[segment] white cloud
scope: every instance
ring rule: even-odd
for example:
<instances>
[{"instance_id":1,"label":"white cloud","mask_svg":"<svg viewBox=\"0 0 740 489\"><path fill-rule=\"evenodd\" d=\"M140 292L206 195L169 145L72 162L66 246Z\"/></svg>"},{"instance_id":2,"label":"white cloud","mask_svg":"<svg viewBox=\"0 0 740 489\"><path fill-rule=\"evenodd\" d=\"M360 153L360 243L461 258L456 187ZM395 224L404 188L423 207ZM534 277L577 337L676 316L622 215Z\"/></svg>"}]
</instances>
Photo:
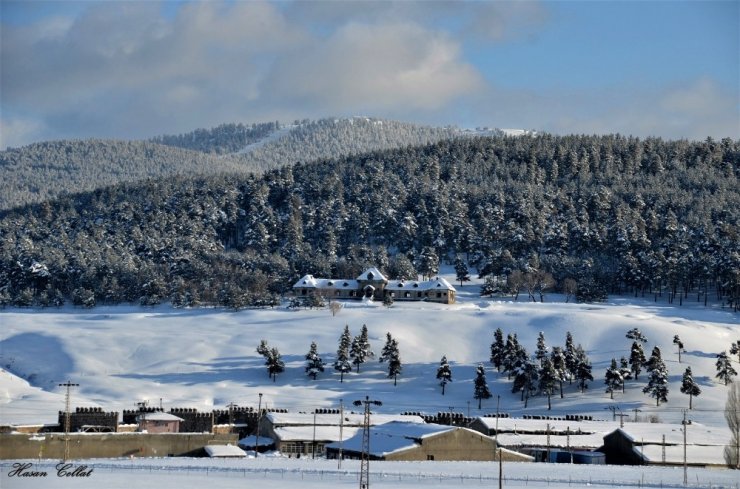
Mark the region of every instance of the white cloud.
<instances>
[{"instance_id":1,"label":"white cloud","mask_svg":"<svg viewBox=\"0 0 740 489\"><path fill-rule=\"evenodd\" d=\"M349 23L326 40L317 40L310 49L283 58L265 84L271 88L278 99L303 106L322 107L329 111L380 110L401 106L407 110L434 110L444 106L463 94L482 89L483 81L474 67L463 61L459 45L445 34L425 29L412 23L370 24Z\"/></svg>"},{"instance_id":2,"label":"white cloud","mask_svg":"<svg viewBox=\"0 0 740 489\"><path fill-rule=\"evenodd\" d=\"M8 147L18 147L27 144L32 141L39 139L43 133L43 126L37 120L20 118L0 118L0 150L4 150Z\"/></svg>"}]
</instances>

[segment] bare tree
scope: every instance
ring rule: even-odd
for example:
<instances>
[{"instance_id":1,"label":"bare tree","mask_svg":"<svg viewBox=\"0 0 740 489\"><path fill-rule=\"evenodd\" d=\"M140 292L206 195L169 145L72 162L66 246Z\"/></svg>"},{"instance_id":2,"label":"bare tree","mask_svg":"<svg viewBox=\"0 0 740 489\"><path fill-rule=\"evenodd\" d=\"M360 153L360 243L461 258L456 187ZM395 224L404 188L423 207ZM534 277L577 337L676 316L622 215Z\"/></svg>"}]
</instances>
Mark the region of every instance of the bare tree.
<instances>
[{"instance_id":1,"label":"bare tree","mask_svg":"<svg viewBox=\"0 0 740 489\"><path fill-rule=\"evenodd\" d=\"M563 292L566 297L566 303L569 303L570 298L574 296L577 289L577 282L572 278L566 278L563 282Z\"/></svg>"},{"instance_id":2,"label":"bare tree","mask_svg":"<svg viewBox=\"0 0 740 489\"><path fill-rule=\"evenodd\" d=\"M515 301L516 299L517 301L519 293L524 281L523 273L519 270L513 270L507 279L507 283L510 293L514 294Z\"/></svg>"},{"instance_id":3,"label":"bare tree","mask_svg":"<svg viewBox=\"0 0 740 489\"><path fill-rule=\"evenodd\" d=\"M740 469L740 381L734 381L729 388L724 413L731 435L730 443L725 447L724 454L725 460L729 467Z\"/></svg>"},{"instance_id":4,"label":"bare tree","mask_svg":"<svg viewBox=\"0 0 740 489\"><path fill-rule=\"evenodd\" d=\"M332 300L329 304L329 309L332 315L332 316L336 316L341 310L343 306L340 302Z\"/></svg>"}]
</instances>

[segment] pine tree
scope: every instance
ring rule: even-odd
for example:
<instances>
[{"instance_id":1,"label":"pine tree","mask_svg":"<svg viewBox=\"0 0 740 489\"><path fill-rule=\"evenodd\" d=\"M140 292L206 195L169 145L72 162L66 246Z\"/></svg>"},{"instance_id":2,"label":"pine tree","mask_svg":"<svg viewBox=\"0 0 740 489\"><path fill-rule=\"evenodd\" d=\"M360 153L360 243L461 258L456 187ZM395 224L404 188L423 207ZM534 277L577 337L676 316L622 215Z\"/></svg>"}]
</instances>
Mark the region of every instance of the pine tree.
<instances>
[{"instance_id":1,"label":"pine tree","mask_svg":"<svg viewBox=\"0 0 740 489\"><path fill-rule=\"evenodd\" d=\"M538 384L538 368L536 363L534 360L527 357L524 362L518 367L514 373L514 379L512 387L512 393L521 392L521 399L524 403L524 407L526 408L528 404L528 399L535 394Z\"/></svg>"},{"instance_id":2,"label":"pine tree","mask_svg":"<svg viewBox=\"0 0 740 489\"><path fill-rule=\"evenodd\" d=\"M569 383L572 384L572 382L576 368L576 358L574 345L572 335L569 331L566 333L566 337L564 349L565 362Z\"/></svg>"},{"instance_id":3,"label":"pine tree","mask_svg":"<svg viewBox=\"0 0 740 489\"><path fill-rule=\"evenodd\" d=\"M626 337L633 340L638 341L642 343L647 343L648 340L638 328L632 328L626 335Z\"/></svg>"},{"instance_id":4,"label":"pine tree","mask_svg":"<svg viewBox=\"0 0 740 489\"><path fill-rule=\"evenodd\" d=\"M456 273L456 280L460 281L460 286L463 287L463 282L470 281L470 277L468 268L466 264L459 255L456 258L454 265Z\"/></svg>"},{"instance_id":5,"label":"pine tree","mask_svg":"<svg viewBox=\"0 0 740 489\"><path fill-rule=\"evenodd\" d=\"M558 385L561 399L564 398L563 382L568 379L568 372L565 361L565 355L563 349L559 347L553 347L550 358L557 375Z\"/></svg>"},{"instance_id":6,"label":"pine tree","mask_svg":"<svg viewBox=\"0 0 740 489\"><path fill-rule=\"evenodd\" d=\"M481 410L481 403L483 399L488 399L492 397L492 394L489 389L486 381L484 368L482 364L479 364L476 371L476 377L474 381L474 399L478 399L478 409Z\"/></svg>"},{"instance_id":7,"label":"pine tree","mask_svg":"<svg viewBox=\"0 0 740 489\"><path fill-rule=\"evenodd\" d=\"M394 340L389 331L386 334L386 342L381 350L381 354L379 358L379 362L383 362L390 359L391 355L393 352L393 344Z\"/></svg>"},{"instance_id":8,"label":"pine tree","mask_svg":"<svg viewBox=\"0 0 740 489\"><path fill-rule=\"evenodd\" d=\"M397 384L397 378L400 374L402 370L402 364L398 347L398 342L392 338L390 346L390 352L387 358L388 364L388 378L394 378L394 386L398 385Z\"/></svg>"},{"instance_id":9,"label":"pine tree","mask_svg":"<svg viewBox=\"0 0 740 489\"><path fill-rule=\"evenodd\" d=\"M579 381L579 387L582 393L587 387L587 381L594 381L592 374L592 365L581 345L580 344L575 348L576 368L574 374L575 378Z\"/></svg>"},{"instance_id":10,"label":"pine tree","mask_svg":"<svg viewBox=\"0 0 740 489\"><path fill-rule=\"evenodd\" d=\"M441 360L440 365L437 370L436 378L440 381L440 385L442 388L442 395L446 394L445 393L445 388L446 384L452 381L452 373L449 365L446 356L443 356Z\"/></svg>"},{"instance_id":11,"label":"pine tree","mask_svg":"<svg viewBox=\"0 0 740 489\"><path fill-rule=\"evenodd\" d=\"M513 334L509 333L506 341L502 365L504 370L507 374L507 377L510 379L517 361L519 359L520 347L516 333Z\"/></svg>"},{"instance_id":12,"label":"pine tree","mask_svg":"<svg viewBox=\"0 0 740 489\"><path fill-rule=\"evenodd\" d=\"M624 386L624 380L617 364L616 359L612 358L610 367L606 370L605 379L606 388L606 392L610 394L610 398L613 399L613 395L614 391Z\"/></svg>"},{"instance_id":13,"label":"pine tree","mask_svg":"<svg viewBox=\"0 0 740 489\"><path fill-rule=\"evenodd\" d=\"M740 363L740 340L737 340L731 344L729 352L733 355L738 355L738 360Z\"/></svg>"},{"instance_id":14,"label":"pine tree","mask_svg":"<svg viewBox=\"0 0 740 489\"><path fill-rule=\"evenodd\" d=\"M684 351L684 345L680 339L678 335L674 335L673 342L673 344L677 346L678 354L678 362L681 363L681 354L683 349Z\"/></svg>"},{"instance_id":15,"label":"pine tree","mask_svg":"<svg viewBox=\"0 0 740 489\"><path fill-rule=\"evenodd\" d=\"M484 280L484 282L481 286L480 296L484 297L485 296L491 296L496 293L500 292L500 288L494 276L490 275L487 275Z\"/></svg>"},{"instance_id":16,"label":"pine tree","mask_svg":"<svg viewBox=\"0 0 740 489\"><path fill-rule=\"evenodd\" d=\"M394 298L392 294L387 292L383 298L383 304L386 308L390 308L393 306L394 302Z\"/></svg>"},{"instance_id":17,"label":"pine tree","mask_svg":"<svg viewBox=\"0 0 740 489\"><path fill-rule=\"evenodd\" d=\"M257 347L256 352L262 356L266 358L270 350L267 341L268 340L262 339L259 346Z\"/></svg>"},{"instance_id":18,"label":"pine tree","mask_svg":"<svg viewBox=\"0 0 740 489\"><path fill-rule=\"evenodd\" d=\"M366 362L367 358L371 358L374 357L374 353L370 348L367 326L363 324L360 334L353 339L351 344L350 355L352 362L357 367L357 373L359 373L360 367L361 364Z\"/></svg>"},{"instance_id":19,"label":"pine tree","mask_svg":"<svg viewBox=\"0 0 740 489\"><path fill-rule=\"evenodd\" d=\"M309 352L305 356L306 361L306 365L305 370L308 376L315 380L316 380L318 374L324 372L324 363L318 353L316 343L312 341Z\"/></svg>"},{"instance_id":20,"label":"pine tree","mask_svg":"<svg viewBox=\"0 0 740 489\"><path fill-rule=\"evenodd\" d=\"M717 355L716 369L717 371L716 377L726 385L729 384L737 373L733 367L730 359L726 352L724 351Z\"/></svg>"},{"instance_id":21,"label":"pine tree","mask_svg":"<svg viewBox=\"0 0 740 489\"><path fill-rule=\"evenodd\" d=\"M336 359L334 363L334 369L340 373L340 383L343 382L343 378L344 374L351 371L352 367L349 356L349 351L352 341L348 325L346 325L343 333L340 338Z\"/></svg>"},{"instance_id":22,"label":"pine tree","mask_svg":"<svg viewBox=\"0 0 740 489\"><path fill-rule=\"evenodd\" d=\"M491 353L490 359L491 363L495 366L498 372L501 372L501 368L503 363L505 352L505 344L503 338L503 331L498 327L494 333L494 340L490 347Z\"/></svg>"},{"instance_id":23,"label":"pine tree","mask_svg":"<svg viewBox=\"0 0 740 489\"><path fill-rule=\"evenodd\" d=\"M541 330L538 334L535 355L536 359L540 362L540 366L542 366L545 360L548 356L548 348L545 341L544 333Z\"/></svg>"},{"instance_id":24,"label":"pine tree","mask_svg":"<svg viewBox=\"0 0 740 489\"><path fill-rule=\"evenodd\" d=\"M640 372L646 361L646 358L642 346L638 341L634 341L632 345L631 350L629 362L631 369L634 374L634 379L638 381Z\"/></svg>"},{"instance_id":25,"label":"pine tree","mask_svg":"<svg viewBox=\"0 0 740 489\"><path fill-rule=\"evenodd\" d=\"M627 359L624 356L620 358L620 365L619 370L623 380L622 385L622 390L624 394L625 388L626 380L630 380L632 377L632 371Z\"/></svg>"},{"instance_id":26,"label":"pine tree","mask_svg":"<svg viewBox=\"0 0 740 489\"><path fill-rule=\"evenodd\" d=\"M701 394L701 390L694 380L693 377L692 371L690 366L688 366L685 371L682 378L682 382L680 390L681 393L688 395L690 400L689 405L689 410L693 409L692 402L693 397L699 396Z\"/></svg>"},{"instance_id":27,"label":"pine tree","mask_svg":"<svg viewBox=\"0 0 740 489\"><path fill-rule=\"evenodd\" d=\"M558 381L557 377L557 373L549 357L546 356L541 362L541 367L539 371L539 388L541 392L547 396L548 402L548 410L551 410L551 397L555 390Z\"/></svg>"},{"instance_id":28,"label":"pine tree","mask_svg":"<svg viewBox=\"0 0 740 489\"><path fill-rule=\"evenodd\" d=\"M285 366L280 354L277 348L272 347L266 357L266 361L265 363L267 367L269 376L271 376L274 382L276 382L276 378L278 374L284 372Z\"/></svg>"},{"instance_id":29,"label":"pine tree","mask_svg":"<svg viewBox=\"0 0 740 489\"><path fill-rule=\"evenodd\" d=\"M650 358L646 364L648 375L648 384L643 388L643 392L648 394L656 399L657 407L662 402L667 402L668 388L668 374L667 369L662 359L660 349L656 346L653 350Z\"/></svg>"}]
</instances>

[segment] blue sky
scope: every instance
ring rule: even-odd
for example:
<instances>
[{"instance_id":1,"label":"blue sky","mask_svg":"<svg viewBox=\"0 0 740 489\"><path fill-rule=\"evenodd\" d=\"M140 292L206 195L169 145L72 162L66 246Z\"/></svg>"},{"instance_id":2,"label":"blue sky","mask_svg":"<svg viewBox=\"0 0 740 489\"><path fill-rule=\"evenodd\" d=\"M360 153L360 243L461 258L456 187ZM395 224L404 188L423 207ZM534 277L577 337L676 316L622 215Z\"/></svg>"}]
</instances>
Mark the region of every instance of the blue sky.
<instances>
[{"instance_id":1,"label":"blue sky","mask_svg":"<svg viewBox=\"0 0 740 489\"><path fill-rule=\"evenodd\" d=\"M366 115L437 125L480 126L534 129L556 133L616 133L669 138L740 138L740 34L740 1L476 1L393 2L335 1L87 2L4 0L1 4L0 147L17 146L45 139L101 137L110 138L141 138L166 133L178 133L222 123Z\"/></svg>"}]
</instances>

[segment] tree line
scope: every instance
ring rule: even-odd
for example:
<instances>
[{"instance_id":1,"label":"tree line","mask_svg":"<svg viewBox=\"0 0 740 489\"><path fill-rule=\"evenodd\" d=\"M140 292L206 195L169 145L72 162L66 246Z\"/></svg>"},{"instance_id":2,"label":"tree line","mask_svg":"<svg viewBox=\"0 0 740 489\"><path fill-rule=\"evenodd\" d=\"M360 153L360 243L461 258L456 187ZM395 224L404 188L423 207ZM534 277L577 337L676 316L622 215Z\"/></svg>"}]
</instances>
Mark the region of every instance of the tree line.
<instances>
[{"instance_id":1,"label":"tree line","mask_svg":"<svg viewBox=\"0 0 740 489\"><path fill-rule=\"evenodd\" d=\"M603 300L608 293L661 294L675 302L717 300L736 308L740 305L739 143L731 140L694 142L609 136L540 136L532 137L474 137L287 166L259 175L182 176L122 184L0 212L0 305L54 306L69 302L83 306L129 302L148 304L169 302L176 306L220 305L234 308L275 306L298 278L307 273L325 277L354 277L374 265L390 278L413 278L437 274L441 262L461 261L477 270L494 293L527 291L530 298L542 300L546 288L563 291L583 301Z\"/></svg>"}]
</instances>

